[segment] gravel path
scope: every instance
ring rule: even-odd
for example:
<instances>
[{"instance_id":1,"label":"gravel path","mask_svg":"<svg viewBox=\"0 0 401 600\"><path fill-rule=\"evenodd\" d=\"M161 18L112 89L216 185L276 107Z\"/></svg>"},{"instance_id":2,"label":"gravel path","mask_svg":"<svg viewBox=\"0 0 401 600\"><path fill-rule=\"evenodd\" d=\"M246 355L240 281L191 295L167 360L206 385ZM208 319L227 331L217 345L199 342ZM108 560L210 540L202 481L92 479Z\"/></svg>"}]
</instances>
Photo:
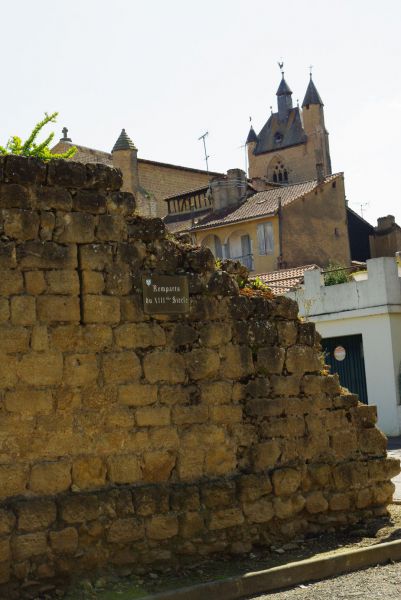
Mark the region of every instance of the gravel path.
<instances>
[{"instance_id":1,"label":"gravel path","mask_svg":"<svg viewBox=\"0 0 401 600\"><path fill-rule=\"evenodd\" d=\"M340 599L351 600L357 599L364 600L401 600L401 563L396 563L383 566L379 566L365 570L343 575L336 578L297 587L283 592L253 597L252 600L334 600Z\"/></svg>"}]
</instances>

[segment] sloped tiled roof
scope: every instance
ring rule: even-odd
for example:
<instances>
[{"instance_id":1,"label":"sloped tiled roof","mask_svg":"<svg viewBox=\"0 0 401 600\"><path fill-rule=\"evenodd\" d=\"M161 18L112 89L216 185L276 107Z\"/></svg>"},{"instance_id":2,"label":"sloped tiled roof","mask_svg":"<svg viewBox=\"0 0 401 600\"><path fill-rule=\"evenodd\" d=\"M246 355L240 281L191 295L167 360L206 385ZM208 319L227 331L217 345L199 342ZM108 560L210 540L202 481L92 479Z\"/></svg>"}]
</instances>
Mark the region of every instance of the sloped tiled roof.
<instances>
[{"instance_id":1,"label":"sloped tiled roof","mask_svg":"<svg viewBox=\"0 0 401 600\"><path fill-rule=\"evenodd\" d=\"M313 180L291 185L287 185L259 192L249 198L239 205L229 206L217 211L211 211L196 225L191 230L199 230L221 226L237 222L244 221L275 214L278 210L280 199L281 201L281 206L285 206L297 199L311 192L320 185L317 180ZM332 181L337 178L341 174L334 174L325 178L323 185Z\"/></svg>"},{"instance_id":2,"label":"sloped tiled roof","mask_svg":"<svg viewBox=\"0 0 401 600\"><path fill-rule=\"evenodd\" d=\"M299 287L303 283L304 271L320 268L316 265L312 264L310 265L306 265L294 268L284 269L281 270L257 275L257 277L270 287L274 295L281 295L286 293L295 288Z\"/></svg>"},{"instance_id":3,"label":"sloped tiled roof","mask_svg":"<svg viewBox=\"0 0 401 600\"><path fill-rule=\"evenodd\" d=\"M51 150L56 153L61 153L66 151L73 146L77 147L77 151L73 158L73 160L77 162L88 163L99 163L104 164L108 166L113 166L112 157L111 153L109 153L80 145L73 143L71 143L60 141Z\"/></svg>"}]
</instances>

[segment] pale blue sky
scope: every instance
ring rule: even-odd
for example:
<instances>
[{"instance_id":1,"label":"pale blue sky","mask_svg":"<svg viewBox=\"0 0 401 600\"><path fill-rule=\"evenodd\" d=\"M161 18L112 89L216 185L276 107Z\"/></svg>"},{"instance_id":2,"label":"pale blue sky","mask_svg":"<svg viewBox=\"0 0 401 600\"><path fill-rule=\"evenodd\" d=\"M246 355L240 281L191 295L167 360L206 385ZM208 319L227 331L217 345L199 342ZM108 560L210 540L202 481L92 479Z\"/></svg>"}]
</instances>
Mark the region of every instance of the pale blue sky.
<instances>
[{"instance_id":1,"label":"pale blue sky","mask_svg":"<svg viewBox=\"0 0 401 600\"><path fill-rule=\"evenodd\" d=\"M366 202L365 215L373 224L378 216L393 213L401 225L401 193L398 180L401 132L401 3L397 0L314 0L275 2L268 0L206 0L199 2L188 0L156 0L144 2L133 0L71 0L64 2L46 0L2 2L0 28L2 52L2 70L0 104L0 144L12 134L25 136L46 111L60 111L59 123L54 126L57 140L61 135L61 128L66 124L74 142L109 151L123 126L137 145L139 157L203 168L203 148L197 137L207 130L211 170L220 170L244 166L244 153L240 147L247 135L250 114L257 132L268 118L270 105L276 106L276 91L280 78L277 60L284 58L286 79L293 91L294 105L298 97L302 101L308 81L308 66L312 63L315 83L325 104L326 125L329 130L333 171L345 171L347 196L353 209Z\"/></svg>"}]
</instances>

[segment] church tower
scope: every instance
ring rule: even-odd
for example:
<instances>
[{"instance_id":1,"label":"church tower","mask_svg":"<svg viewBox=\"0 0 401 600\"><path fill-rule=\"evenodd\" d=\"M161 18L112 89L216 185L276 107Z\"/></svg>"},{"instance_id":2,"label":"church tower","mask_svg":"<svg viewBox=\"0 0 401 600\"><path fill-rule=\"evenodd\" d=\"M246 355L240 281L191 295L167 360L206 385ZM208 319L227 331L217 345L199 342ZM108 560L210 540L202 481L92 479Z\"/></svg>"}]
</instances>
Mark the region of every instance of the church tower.
<instances>
[{"instance_id":1,"label":"church tower","mask_svg":"<svg viewBox=\"0 0 401 600\"><path fill-rule=\"evenodd\" d=\"M270 116L258 135L251 126L246 142L248 154L249 178L258 178L275 185L286 185L314 179L320 179L331 174L331 165L328 138L328 133L325 127L323 103L311 76L302 106L293 107L292 91L284 77L283 63L279 63L282 77L276 93L277 99L277 112L272 111Z\"/></svg>"},{"instance_id":2,"label":"church tower","mask_svg":"<svg viewBox=\"0 0 401 600\"><path fill-rule=\"evenodd\" d=\"M311 72L310 79L302 105L302 116L305 132L307 136L309 145L313 146L316 159L317 170L322 169L324 176L332 174L330 153L329 148L328 133L325 127L323 102L313 81Z\"/></svg>"}]
</instances>

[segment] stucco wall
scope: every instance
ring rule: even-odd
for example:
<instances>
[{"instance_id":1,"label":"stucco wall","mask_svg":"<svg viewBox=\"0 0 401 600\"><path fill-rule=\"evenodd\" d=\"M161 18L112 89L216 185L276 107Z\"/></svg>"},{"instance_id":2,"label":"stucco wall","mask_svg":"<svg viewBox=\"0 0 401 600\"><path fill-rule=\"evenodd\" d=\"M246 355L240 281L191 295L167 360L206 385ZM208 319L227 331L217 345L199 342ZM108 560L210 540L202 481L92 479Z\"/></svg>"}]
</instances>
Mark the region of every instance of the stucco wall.
<instances>
[{"instance_id":1,"label":"stucco wall","mask_svg":"<svg viewBox=\"0 0 401 600\"><path fill-rule=\"evenodd\" d=\"M202 245L209 235L214 235L218 236L222 244L225 244L232 234L243 235L247 234L250 236L252 249L254 270L252 271L252 275L277 270L277 259L279 255L279 222L277 217L265 218L248 222L244 222L227 226L210 229L196 233L196 241ZM269 222L273 224L274 246L274 253L271 255L260 255L257 236L257 224L264 222Z\"/></svg>"}]
</instances>

